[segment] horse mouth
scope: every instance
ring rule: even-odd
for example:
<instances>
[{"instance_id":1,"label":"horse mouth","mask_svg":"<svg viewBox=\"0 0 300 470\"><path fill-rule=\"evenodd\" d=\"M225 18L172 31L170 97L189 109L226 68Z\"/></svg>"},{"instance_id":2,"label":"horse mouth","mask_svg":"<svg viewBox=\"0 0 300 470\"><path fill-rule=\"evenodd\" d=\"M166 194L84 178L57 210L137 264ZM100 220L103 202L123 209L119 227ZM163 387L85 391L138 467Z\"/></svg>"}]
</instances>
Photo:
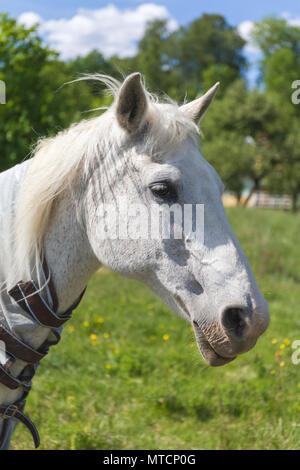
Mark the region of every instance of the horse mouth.
<instances>
[{"instance_id":1,"label":"horse mouth","mask_svg":"<svg viewBox=\"0 0 300 470\"><path fill-rule=\"evenodd\" d=\"M209 342L206 337L204 333L196 321L193 321L193 325L195 337L197 342L198 348L205 361L211 366L216 367L224 365L234 360L237 356L226 357L219 355L215 350Z\"/></svg>"},{"instance_id":2,"label":"horse mouth","mask_svg":"<svg viewBox=\"0 0 300 470\"><path fill-rule=\"evenodd\" d=\"M215 367L224 365L234 360L237 356L226 357L222 356L216 352L207 339L203 331L197 322L193 320L193 327L196 340L198 348L204 360L211 366ZM176 295L175 299L181 308L185 313L188 317L191 322L191 316L185 304L180 296Z\"/></svg>"}]
</instances>

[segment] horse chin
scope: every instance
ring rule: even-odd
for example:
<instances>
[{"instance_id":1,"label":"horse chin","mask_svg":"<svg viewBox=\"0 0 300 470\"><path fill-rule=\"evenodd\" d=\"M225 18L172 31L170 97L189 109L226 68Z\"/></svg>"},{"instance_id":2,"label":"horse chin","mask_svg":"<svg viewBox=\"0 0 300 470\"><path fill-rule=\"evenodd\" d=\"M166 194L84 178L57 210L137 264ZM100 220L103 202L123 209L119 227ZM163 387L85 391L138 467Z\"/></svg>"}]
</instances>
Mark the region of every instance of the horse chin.
<instances>
[{"instance_id":1,"label":"horse chin","mask_svg":"<svg viewBox=\"0 0 300 470\"><path fill-rule=\"evenodd\" d=\"M202 356L209 366L216 367L224 365L234 360L237 356L229 357L224 357L218 354L213 348L208 341L205 335L197 323L193 321L193 326L198 348Z\"/></svg>"}]
</instances>

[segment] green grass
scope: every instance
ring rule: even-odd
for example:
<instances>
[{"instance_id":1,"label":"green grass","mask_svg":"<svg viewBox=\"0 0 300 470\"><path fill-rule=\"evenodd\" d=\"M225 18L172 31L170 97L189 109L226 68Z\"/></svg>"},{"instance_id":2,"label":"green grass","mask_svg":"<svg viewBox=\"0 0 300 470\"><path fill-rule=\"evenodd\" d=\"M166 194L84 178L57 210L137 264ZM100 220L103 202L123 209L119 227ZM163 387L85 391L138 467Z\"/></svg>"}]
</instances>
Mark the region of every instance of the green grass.
<instances>
[{"instance_id":1,"label":"green grass","mask_svg":"<svg viewBox=\"0 0 300 470\"><path fill-rule=\"evenodd\" d=\"M291 363L292 348L290 344L281 349L279 345L300 339L299 307L300 303L300 274L299 251L300 216L282 212L233 208L228 210L230 221L249 259L259 285L269 304L271 315L271 325L253 350L221 368L209 368L198 353L190 326L172 313L143 285L123 278L104 269L93 277L81 304L64 330L61 341L41 363L25 408L40 430L41 449L300 449L300 366ZM31 437L24 427L19 425L14 436L12 449L32 449ZM96 340L91 339L90 335L96 335Z\"/></svg>"}]
</instances>

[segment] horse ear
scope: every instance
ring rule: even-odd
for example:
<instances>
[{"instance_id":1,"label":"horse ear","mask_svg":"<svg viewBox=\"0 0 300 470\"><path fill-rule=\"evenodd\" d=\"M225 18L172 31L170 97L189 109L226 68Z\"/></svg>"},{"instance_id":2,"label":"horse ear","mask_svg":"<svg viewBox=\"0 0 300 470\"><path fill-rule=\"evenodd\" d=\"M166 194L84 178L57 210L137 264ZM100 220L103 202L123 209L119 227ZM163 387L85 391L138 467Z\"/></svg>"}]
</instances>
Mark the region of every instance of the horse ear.
<instances>
[{"instance_id":1,"label":"horse ear","mask_svg":"<svg viewBox=\"0 0 300 470\"><path fill-rule=\"evenodd\" d=\"M216 93L220 83L218 81L214 86L209 89L204 95L197 99L191 102L181 106L180 109L185 115L197 123L201 120L207 110L213 99Z\"/></svg>"},{"instance_id":2,"label":"horse ear","mask_svg":"<svg viewBox=\"0 0 300 470\"><path fill-rule=\"evenodd\" d=\"M116 109L117 119L120 126L128 132L131 133L137 131L145 117L147 109L147 99L146 94L141 82L141 77L140 73L133 73L126 78L120 89L117 101Z\"/></svg>"}]
</instances>

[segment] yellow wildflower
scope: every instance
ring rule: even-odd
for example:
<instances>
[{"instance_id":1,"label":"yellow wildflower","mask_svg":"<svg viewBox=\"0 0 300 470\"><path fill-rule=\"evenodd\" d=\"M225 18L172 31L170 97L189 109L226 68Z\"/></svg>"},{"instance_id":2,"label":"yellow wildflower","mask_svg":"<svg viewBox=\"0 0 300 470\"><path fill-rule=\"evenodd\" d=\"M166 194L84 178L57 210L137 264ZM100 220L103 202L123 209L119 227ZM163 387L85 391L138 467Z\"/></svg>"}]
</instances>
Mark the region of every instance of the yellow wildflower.
<instances>
[{"instance_id":1,"label":"yellow wildflower","mask_svg":"<svg viewBox=\"0 0 300 470\"><path fill-rule=\"evenodd\" d=\"M289 346L291 342L290 341L287 337L285 340L284 338L284 342L286 346Z\"/></svg>"},{"instance_id":2,"label":"yellow wildflower","mask_svg":"<svg viewBox=\"0 0 300 470\"><path fill-rule=\"evenodd\" d=\"M275 374L275 370L273 368L271 371L270 369L270 374L273 375Z\"/></svg>"},{"instance_id":3,"label":"yellow wildflower","mask_svg":"<svg viewBox=\"0 0 300 470\"><path fill-rule=\"evenodd\" d=\"M280 363L280 367L284 367L285 363L286 362L282 361Z\"/></svg>"},{"instance_id":4,"label":"yellow wildflower","mask_svg":"<svg viewBox=\"0 0 300 470\"><path fill-rule=\"evenodd\" d=\"M104 333L103 336L105 339L109 338L109 334L108 333Z\"/></svg>"},{"instance_id":5,"label":"yellow wildflower","mask_svg":"<svg viewBox=\"0 0 300 470\"><path fill-rule=\"evenodd\" d=\"M89 322L88 321L84 321L83 324L84 327L88 327L89 326Z\"/></svg>"},{"instance_id":6,"label":"yellow wildflower","mask_svg":"<svg viewBox=\"0 0 300 470\"><path fill-rule=\"evenodd\" d=\"M101 317L98 317L96 321L97 323L102 324L104 321L105 320Z\"/></svg>"},{"instance_id":7,"label":"yellow wildflower","mask_svg":"<svg viewBox=\"0 0 300 470\"><path fill-rule=\"evenodd\" d=\"M276 344L277 343L277 339L275 338L273 339L272 340L272 344Z\"/></svg>"},{"instance_id":8,"label":"yellow wildflower","mask_svg":"<svg viewBox=\"0 0 300 470\"><path fill-rule=\"evenodd\" d=\"M72 325L70 325L69 324L68 329L71 333L75 330L75 327Z\"/></svg>"},{"instance_id":9,"label":"yellow wildflower","mask_svg":"<svg viewBox=\"0 0 300 470\"><path fill-rule=\"evenodd\" d=\"M164 334L163 337L163 338L165 341L169 340L170 336L168 334Z\"/></svg>"},{"instance_id":10,"label":"yellow wildflower","mask_svg":"<svg viewBox=\"0 0 300 470\"><path fill-rule=\"evenodd\" d=\"M93 340L97 340L97 335L95 334L90 334L90 339Z\"/></svg>"},{"instance_id":11,"label":"yellow wildflower","mask_svg":"<svg viewBox=\"0 0 300 470\"><path fill-rule=\"evenodd\" d=\"M106 364L105 366L107 370L111 369L111 365L110 364Z\"/></svg>"},{"instance_id":12,"label":"yellow wildflower","mask_svg":"<svg viewBox=\"0 0 300 470\"><path fill-rule=\"evenodd\" d=\"M285 344L281 344L280 347L280 349L284 349L285 348Z\"/></svg>"}]
</instances>

